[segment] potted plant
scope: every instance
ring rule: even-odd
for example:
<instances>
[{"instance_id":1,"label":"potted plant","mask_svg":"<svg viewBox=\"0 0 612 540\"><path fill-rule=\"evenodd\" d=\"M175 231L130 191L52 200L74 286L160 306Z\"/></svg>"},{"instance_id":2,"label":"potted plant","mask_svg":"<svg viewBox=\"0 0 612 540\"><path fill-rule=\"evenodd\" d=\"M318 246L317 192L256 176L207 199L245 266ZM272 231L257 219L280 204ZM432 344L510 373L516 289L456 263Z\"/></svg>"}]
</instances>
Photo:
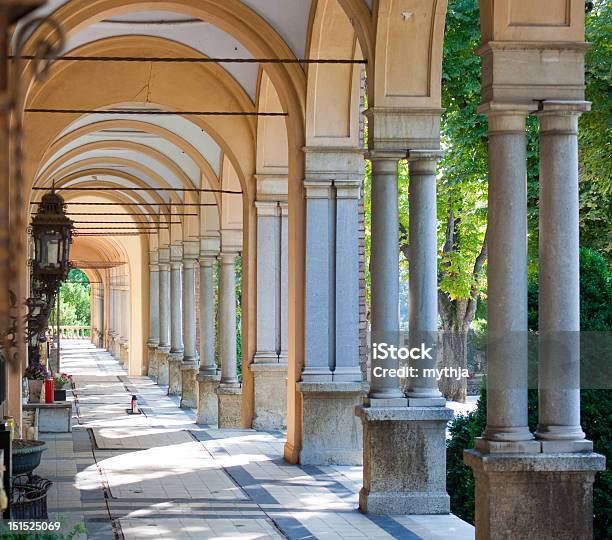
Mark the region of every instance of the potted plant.
<instances>
[{"instance_id":1,"label":"potted plant","mask_svg":"<svg viewBox=\"0 0 612 540\"><path fill-rule=\"evenodd\" d=\"M43 384L45 379L47 378L47 372L44 366L37 364L32 364L24 371L24 376L28 381L28 390L29 402L34 403L39 403L41 398Z\"/></svg>"},{"instance_id":2,"label":"potted plant","mask_svg":"<svg viewBox=\"0 0 612 540\"><path fill-rule=\"evenodd\" d=\"M66 401L66 387L70 387L71 379L70 375L64 373L54 374L53 382L54 384L54 401Z\"/></svg>"}]
</instances>

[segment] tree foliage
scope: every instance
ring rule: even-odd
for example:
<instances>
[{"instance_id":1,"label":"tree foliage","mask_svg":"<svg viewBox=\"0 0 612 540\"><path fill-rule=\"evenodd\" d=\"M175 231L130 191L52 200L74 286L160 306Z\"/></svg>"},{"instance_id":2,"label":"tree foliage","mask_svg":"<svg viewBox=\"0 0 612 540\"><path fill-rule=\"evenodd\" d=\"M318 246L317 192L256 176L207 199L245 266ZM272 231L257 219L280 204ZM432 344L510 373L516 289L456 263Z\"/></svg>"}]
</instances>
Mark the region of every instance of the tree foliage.
<instances>
[{"instance_id":1,"label":"tree foliage","mask_svg":"<svg viewBox=\"0 0 612 540\"><path fill-rule=\"evenodd\" d=\"M610 90L612 82L612 46L610 42L610 31L612 27L612 2L600 0L593 3L593 9L587 17L585 26L586 40L592 44L586 56L586 98L593 103L591 112L581 116L579 127L580 157L580 179L581 243L605 253L609 262L612 257L612 168L610 156L612 117L612 99L610 99Z\"/></svg>"},{"instance_id":2,"label":"tree foliage","mask_svg":"<svg viewBox=\"0 0 612 540\"><path fill-rule=\"evenodd\" d=\"M60 326L89 326L91 315L91 286L85 273L79 269L72 269L69 273L67 281L62 284L60 288ZM56 319L55 308L50 316L50 324L54 324Z\"/></svg>"}]
</instances>

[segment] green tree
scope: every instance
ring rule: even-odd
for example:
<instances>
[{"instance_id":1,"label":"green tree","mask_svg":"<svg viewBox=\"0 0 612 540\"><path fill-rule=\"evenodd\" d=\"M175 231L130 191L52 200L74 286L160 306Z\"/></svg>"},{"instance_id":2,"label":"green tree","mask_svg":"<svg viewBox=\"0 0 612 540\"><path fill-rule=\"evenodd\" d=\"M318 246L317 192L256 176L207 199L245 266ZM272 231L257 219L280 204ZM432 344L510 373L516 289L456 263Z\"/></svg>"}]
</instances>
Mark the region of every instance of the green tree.
<instances>
[{"instance_id":1,"label":"green tree","mask_svg":"<svg viewBox=\"0 0 612 540\"><path fill-rule=\"evenodd\" d=\"M91 288L89 280L84 272L79 269L72 269L69 273L67 281L62 284L60 288L60 326L89 326L91 314ZM54 324L56 319L55 309L53 308L50 319L50 324Z\"/></svg>"},{"instance_id":2,"label":"green tree","mask_svg":"<svg viewBox=\"0 0 612 540\"><path fill-rule=\"evenodd\" d=\"M592 102L592 111L581 116L579 125L580 159L580 210L581 244L605 253L609 263L612 256L612 168L610 156L610 149L612 118L612 99L610 99L610 89L612 82L612 45L610 41L610 31L612 27L612 2L605 0L593 1L593 7L586 18L585 25L586 41L592 44L586 56L585 74L586 78L586 99Z\"/></svg>"}]
</instances>

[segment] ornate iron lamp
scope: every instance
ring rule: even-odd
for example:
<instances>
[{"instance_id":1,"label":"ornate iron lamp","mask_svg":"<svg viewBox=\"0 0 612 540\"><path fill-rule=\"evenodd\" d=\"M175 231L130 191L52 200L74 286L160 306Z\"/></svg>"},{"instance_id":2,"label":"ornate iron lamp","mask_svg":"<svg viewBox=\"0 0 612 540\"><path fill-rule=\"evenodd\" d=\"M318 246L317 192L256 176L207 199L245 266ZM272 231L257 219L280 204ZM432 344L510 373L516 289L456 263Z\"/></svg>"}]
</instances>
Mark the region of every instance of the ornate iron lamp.
<instances>
[{"instance_id":1,"label":"ornate iron lamp","mask_svg":"<svg viewBox=\"0 0 612 540\"><path fill-rule=\"evenodd\" d=\"M62 281L67 278L70 268L69 258L73 227L73 221L68 218L65 211L65 203L63 198L53 190L43 196L38 211L31 224L31 230L34 242L35 254L33 262L33 276L35 280L41 283L46 293L54 294Z\"/></svg>"}]
</instances>

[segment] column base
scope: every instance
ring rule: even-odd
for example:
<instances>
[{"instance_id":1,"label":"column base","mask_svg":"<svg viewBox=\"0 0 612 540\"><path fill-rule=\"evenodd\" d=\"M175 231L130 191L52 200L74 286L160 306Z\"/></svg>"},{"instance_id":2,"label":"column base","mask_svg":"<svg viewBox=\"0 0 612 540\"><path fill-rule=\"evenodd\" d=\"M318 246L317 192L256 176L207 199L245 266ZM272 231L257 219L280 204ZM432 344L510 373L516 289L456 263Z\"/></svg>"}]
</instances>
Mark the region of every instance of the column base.
<instances>
[{"instance_id":1,"label":"column base","mask_svg":"<svg viewBox=\"0 0 612 540\"><path fill-rule=\"evenodd\" d=\"M182 358L182 353L169 353L168 358L168 371L169 375L168 380L168 395L181 395L181 373L180 366Z\"/></svg>"},{"instance_id":2,"label":"column base","mask_svg":"<svg viewBox=\"0 0 612 540\"><path fill-rule=\"evenodd\" d=\"M242 388L238 386L221 386L217 387L216 391L218 399L218 427L221 429L237 429L241 427Z\"/></svg>"},{"instance_id":3,"label":"column base","mask_svg":"<svg viewBox=\"0 0 612 540\"><path fill-rule=\"evenodd\" d=\"M592 501L593 491L592 486L596 472L605 469L605 456L589 452L548 455L544 454L518 455L485 454L475 450L465 450L464 461L474 471L476 496L476 539L537 538L541 540L587 540L592 538L592 522L593 518Z\"/></svg>"},{"instance_id":4,"label":"column base","mask_svg":"<svg viewBox=\"0 0 612 540\"><path fill-rule=\"evenodd\" d=\"M180 408L196 408L197 406L198 390L196 382L196 377L198 368L196 364L190 363L184 363L180 366L181 388L181 395Z\"/></svg>"},{"instance_id":5,"label":"column base","mask_svg":"<svg viewBox=\"0 0 612 540\"><path fill-rule=\"evenodd\" d=\"M298 390L302 395L303 408L302 447L299 460L302 465L362 465L362 429L354 414L354 408L362 403L367 391L367 384L360 382L297 382Z\"/></svg>"},{"instance_id":6,"label":"column base","mask_svg":"<svg viewBox=\"0 0 612 540\"><path fill-rule=\"evenodd\" d=\"M169 365L168 363L169 347L158 347L156 355L157 357L157 384L161 386L167 386L169 381Z\"/></svg>"},{"instance_id":7,"label":"column base","mask_svg":"<svg viewBox=\"0 0 612 540\"><path fill-rule=\"evenodd\" d=\"M361 418L363 426L364 485L360 492L359 508L361 512L383 515L424 514L448 514L450 510L450 498L446 492L446 425L453 416L452 410L444 407L397 407L389 408L357 406L354 413Z\"/></svg>"},{"instance_id":8,"label":"column base","mask_svg":"<svg viewBox=\"0 0 612 540\"><path fill-rule=\"evenodd\" d=\"M120 363L123 367L127 369L129 365L129 351L126 343L122 343L120 346Z\"/></svg>"},{"instance_id":9,"label":"column base","mask_svg":"<svg viewBox=\"0 0 612 540\"><path fill-rule=\"evenodd\" d=\"M268 430L281 430L286 428L287 378L287 363L253 363L249 367L253 374L254 384L254 414L252 424L253 429Z\"/></svg>"},{"instance_id":10,"label":"column base","mask_svg":"<svg viewBox=\"0 0 612 540\"><path fill-rule=\"evenodd\" d=\"M157 345L152 345L148 344L148 371L147 376L157 382L158 372L158 364L157 349Z\"/></svg>"},{"instance_id":11,"label":"column base","mask_svg":"<svg viewBox=\"0 0 612 540\"><path fill-rule=\"evenodd\" d=\"M196 377L198 388L198 396L196 416L196 424L218 425L218 402L217 389L219 385L220 375L207 375L199 372Z\"/></svg>"}]
</instances>

